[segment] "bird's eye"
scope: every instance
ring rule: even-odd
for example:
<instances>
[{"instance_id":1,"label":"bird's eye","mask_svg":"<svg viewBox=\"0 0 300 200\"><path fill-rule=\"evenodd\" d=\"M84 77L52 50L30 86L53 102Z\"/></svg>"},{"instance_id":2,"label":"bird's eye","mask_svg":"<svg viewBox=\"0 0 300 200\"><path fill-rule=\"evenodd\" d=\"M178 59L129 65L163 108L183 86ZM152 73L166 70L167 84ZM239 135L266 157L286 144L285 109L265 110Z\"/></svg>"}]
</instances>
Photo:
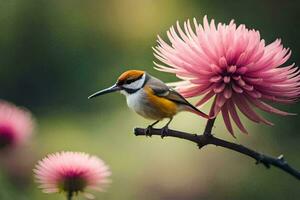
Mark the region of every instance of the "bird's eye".
<instances>
[{"instance_id":1,"label":"bird's eye","mask_svg":"<svg viewBox=\"0 0 300 200\"><path fill-rule=\"evenodd\" d=\"M132 78L130 78L126 80L125 80L124 84L129 84L138 80L142 78L141 77L144 75L140 75L140 76Z\"/></svg>"},{"instance_id":2,"label":"bird's eye","mask_svg":"<svg viewBox=\"0 0 300 200\"><path fill-rule=\"evenodd\" d=\"M137 79L127 79L125 82L125 84L129 84L135 81Z\"/></svg>"}]
</instances>

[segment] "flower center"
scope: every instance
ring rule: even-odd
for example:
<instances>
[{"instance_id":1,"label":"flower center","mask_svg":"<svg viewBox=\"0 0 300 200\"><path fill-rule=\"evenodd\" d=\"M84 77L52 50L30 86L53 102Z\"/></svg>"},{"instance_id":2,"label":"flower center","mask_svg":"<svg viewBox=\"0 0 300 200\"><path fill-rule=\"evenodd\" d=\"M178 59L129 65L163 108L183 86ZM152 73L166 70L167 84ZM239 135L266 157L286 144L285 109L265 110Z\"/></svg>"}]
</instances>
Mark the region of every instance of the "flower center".
<instances>
[{"instance_id":1,"label":"flower center","mask_svg":"<svg viewBox=\"0 0 300 200\"><path fill-rule=\"evenodd\" d=\"M222 78L221 80L226 84L231 82L231 79L234 78L234 80L238 78L240 76L238 72L237 71L237 67L234 65L230 65L232 66L228 66L224 69L223 70L220 74L220 75Z\"/></svg>"},{"instance_id":2,"label":"flower center","mask_svg":"<svg viewBox=\"0 0 300 200\"><path fill-rule=\"evenodd\" d=\"M0 126L0 149L3 149L9 146L13 143L14 139L14 136L13 131L10 127L6 126Z\"/></svg>"},{"instance_id":3,"label":"flower center","mask_svg":"<svg viewBox=\"0 0 300 200\"><path fill-rule=\"evenodd\" d=\"M230 98L233 90L236 93L242 93L245 91L249 91L247 92L253 91L254 88L253 85L248 83L248 80L245 79L244 74L246 73L247 69L246 67L240 66L242 67L238 67L235 65L225 65L217 67L218 68L214 67L213 68L217 74L211 78L210 82L214 83L214 92L217 93L221 93L225 91L224 95L226 99Z\"/></svg>"},{"instance_id":4,"label":"flower center","mask_svg":"<svg viewBox=\"0 0 300 200\"><path fill-rule=\"evenodd\" d=\"M82 192L86 186L87 184L86 180L85 179L82 175L81 173L72 172L70 173L69 173L65 176L64 177L61 183L61 187L60 188L64 191L70 193L75 193Z\"/></svg>"}]
</instances>

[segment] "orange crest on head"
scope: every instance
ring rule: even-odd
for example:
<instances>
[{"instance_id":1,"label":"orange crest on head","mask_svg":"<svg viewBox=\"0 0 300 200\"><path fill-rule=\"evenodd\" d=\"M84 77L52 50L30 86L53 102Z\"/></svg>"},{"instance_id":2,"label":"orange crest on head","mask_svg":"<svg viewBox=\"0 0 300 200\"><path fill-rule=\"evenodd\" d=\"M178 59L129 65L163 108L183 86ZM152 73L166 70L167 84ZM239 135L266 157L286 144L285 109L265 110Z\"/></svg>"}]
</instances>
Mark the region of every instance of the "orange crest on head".
<instances>
[{"instance_id":1,"label":"orange crest on head","mask_svg":"<svg viewBox=\"0 0 300 200\"><path fill-rule=\"evenodd\" d=\"M142 76L143 76L145 72L141 70L129 70L127 71L126 71L119 76L118 81L120 83L127 81L125 80L133 79L137 79Z\"/></svg>"}]
</instances>

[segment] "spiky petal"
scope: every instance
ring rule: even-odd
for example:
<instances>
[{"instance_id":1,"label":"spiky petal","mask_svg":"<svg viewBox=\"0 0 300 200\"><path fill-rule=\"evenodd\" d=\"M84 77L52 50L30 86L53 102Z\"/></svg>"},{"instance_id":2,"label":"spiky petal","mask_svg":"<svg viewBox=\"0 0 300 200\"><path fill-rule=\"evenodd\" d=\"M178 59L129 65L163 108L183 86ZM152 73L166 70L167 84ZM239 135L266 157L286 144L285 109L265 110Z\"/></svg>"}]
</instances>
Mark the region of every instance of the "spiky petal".
<instances>
[{"instance_id":1,"label":"spiky petal","mask_svg":"<svg viewBox=\"0 0 300 200\"><path fill-rule=\"evenodd\" d=\"M300 91L300 79L298 67L293 65L285 66L286 61L290 58L291 52L288 48L284 48L280 39L276 39L273 43L266 45L264 40L261 39L259 31L251 29L247 29L245 25L236 25L233 20L228 25L220 23L216 25L213 19L209 22L205 15L202 26L194 18L192 26L189 20L184 23L184 28L183 30L177 21L176 28L173 26L166 32L171 45L170 45L158 36L158 44L154 49L154 56L164 64L155 63L156 69L166 72L173 73L183 81L174 84L176 88L183 96L188 97L203 96L196 106L199 106L214 98L213 117L221 111L226 126L229 132L233 135L232 120L242 132L247 132L242 123L237 113L237 109L241 111L244 115L254 122L271 125L273 124L254 111L255 107L267 112L282 115L290 115L290 113L278 110L265 102L292 103L299 99Z\"/></svg>"}]
</instances>

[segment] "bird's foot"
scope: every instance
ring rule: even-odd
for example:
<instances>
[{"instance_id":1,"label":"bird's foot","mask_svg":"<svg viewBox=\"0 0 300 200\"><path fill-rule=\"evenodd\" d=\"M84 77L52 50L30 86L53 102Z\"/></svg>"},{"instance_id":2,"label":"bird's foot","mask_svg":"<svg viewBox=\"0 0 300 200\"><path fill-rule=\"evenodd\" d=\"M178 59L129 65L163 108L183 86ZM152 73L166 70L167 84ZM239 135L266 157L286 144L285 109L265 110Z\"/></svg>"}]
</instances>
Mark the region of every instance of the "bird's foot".
<instances>
[{"instance_id":1,"label":"bird's foot","mask_svg":"<svg viewBox=\"0 0 300 200\"><path fill-rule=\"evenodd\" d=\"M161 137L162 139L167 136L168 136L168 132L169 130L168 126L164 126L161 130Z\"/></svg>"},{"instance_id":2,"label":"bird's foot","mask_svg":"<svg viewBox=\"0 0 300 200\"><path fill-rule=\"evenodd\" d=\"M145 136L148 137L148 136L151 137L152 136L151 129L153 128L150 124L145 130Z\"/></svg>"}]
</instances>

